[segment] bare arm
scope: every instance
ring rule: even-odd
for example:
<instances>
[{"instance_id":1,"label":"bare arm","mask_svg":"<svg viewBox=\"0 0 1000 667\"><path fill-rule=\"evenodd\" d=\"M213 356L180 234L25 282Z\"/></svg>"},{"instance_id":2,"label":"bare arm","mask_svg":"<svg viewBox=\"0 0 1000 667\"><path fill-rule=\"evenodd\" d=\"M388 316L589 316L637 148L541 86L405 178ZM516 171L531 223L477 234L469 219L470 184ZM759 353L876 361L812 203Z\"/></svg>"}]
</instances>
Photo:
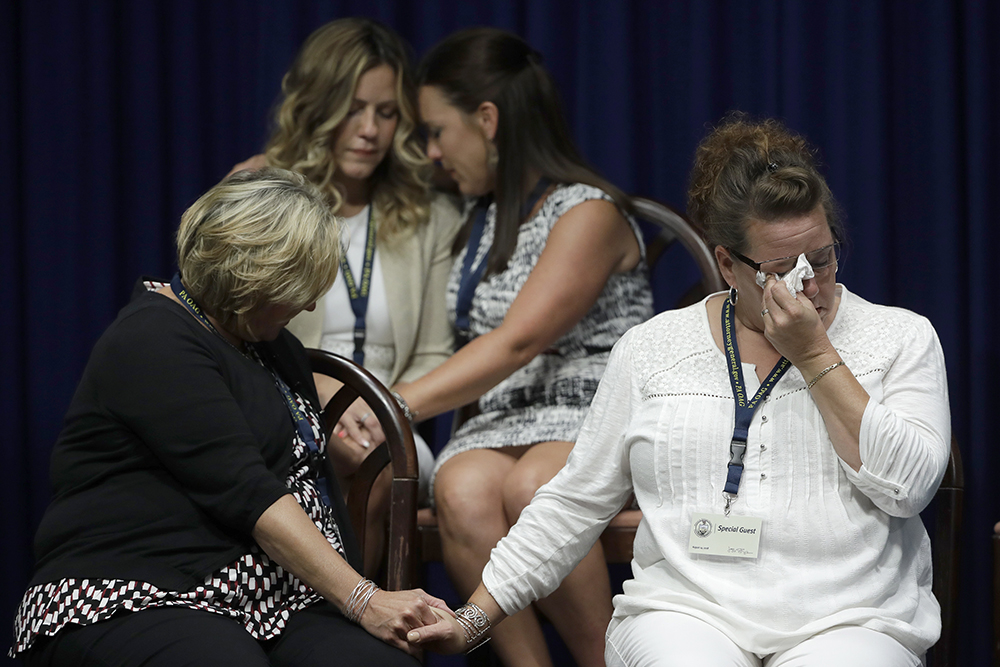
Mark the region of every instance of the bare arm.
<instances>
[{"instance_id":1,"label":"bare arm","mask_svg":"<svg viewBox=\"0 0 1000 667\"><path fill-rule=\"evenodd\" d=\"M554 225L541 256L499 327L469 343L438 368L416 381L397 388L410 406L424 419L471 402L528 363L576 325L595 303L610 275L633 269L640 259L638 242L627 222L610 202L594 200L579 204L563 215Z\"/></svg>"},{"instance_id":2,"label":"bare arm","mask_svg":"<svg viewBox=\"0 0 1000 667\"><path fill-rule=\"evenodd\" d=\"M259 518L251 535L269 557L311 587L340 610L344 609L345 604L354 588L362 578L330 545L291 495L285 495L269 507ZM448 610L444 602L418 589L411 591L391 592L379 591L371 599L360 621L363 628L385 642L411 653L415 651L406 641L406 634L411 628L438 621L430 607Z\"/></svg>"}]
</instances>

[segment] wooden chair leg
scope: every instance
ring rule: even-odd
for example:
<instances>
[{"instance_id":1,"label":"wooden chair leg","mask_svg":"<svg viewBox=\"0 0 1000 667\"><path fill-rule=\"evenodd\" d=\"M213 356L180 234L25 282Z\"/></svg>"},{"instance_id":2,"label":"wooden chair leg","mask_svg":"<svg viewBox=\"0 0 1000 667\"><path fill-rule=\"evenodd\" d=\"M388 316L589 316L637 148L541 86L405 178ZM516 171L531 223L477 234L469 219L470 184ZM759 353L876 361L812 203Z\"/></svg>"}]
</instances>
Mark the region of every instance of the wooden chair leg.
<instances>
[{"instance_id":1,"label":"wooden chair leg","mask_svg":"<svg viewBox=\"0 0 1000 667\"><path fill-rule=\"evenodd\" d=\"M1000 523L998 523L993 534L993 582L993 663L994 667L1000 667L1000 531Z\"/></svg>"}]
</instances>

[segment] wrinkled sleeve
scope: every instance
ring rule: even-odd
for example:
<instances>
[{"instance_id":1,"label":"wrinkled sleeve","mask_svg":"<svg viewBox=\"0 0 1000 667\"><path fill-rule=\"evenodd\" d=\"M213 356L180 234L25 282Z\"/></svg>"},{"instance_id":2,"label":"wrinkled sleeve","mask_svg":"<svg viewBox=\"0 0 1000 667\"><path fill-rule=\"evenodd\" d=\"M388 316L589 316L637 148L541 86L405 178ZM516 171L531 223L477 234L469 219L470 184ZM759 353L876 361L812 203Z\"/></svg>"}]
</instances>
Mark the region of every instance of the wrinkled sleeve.
<instances>
[{"instance_id":1,"label":"wrinkled sleeve","mask_svg":"<svg viewBox=\"0 0 1000 667\"><path fill-rule=\"evenodd\" d=\"M946 468L950 453L951 424L944 356L938 338L929 321L920 316L910 329L910 339L901 346L899 354L884 375L882 401L870 399L862 418L859 441L862 466L857 473L841 460L842 466L853 484L885 512L896 517L912 517L924 509L933 497Z\"/></svg>"},{"instance_id":2,"label":"wrinkled sleeve","mask_svg":"<svg viewBox=\"0 0 1000 667\"><path fill-rule=\"evenodd\" d=\"M422 296L417 336L409 362L397 382L405 383L415 381L441 364L451 355L454 349L453 331L447 316L445 297L447 283L453 262L452 247L457 233L462 223L461 212L449 198L442 195L433 199L428 233L433 237L432 257Z\"/></svg>"},{"instance_id":3,"label":"wrinkled sleeve","mask_svg":"<svg viewBox=\"0 0 1000 667\"><path fill-rule=\"evenodd\" d=\"M628 434L632 411L640 399L631 361L630 334L626 333L612 350L608 365L583 426L565 467L547 484L541 487L506 537L499 542L483 572L483 583L507 615L515 613L535 600L549 595L589 551L612 518L618 513L630 497L632 486L628 457Z\"/></svg>"},{"instance_id":4,"label":"wrinkled sleeve","mask_svg":"<svg viewBox=\"0 0 1000 667\"><path fill-rule=\"evenodd\" d=\"M210 347L192 326L178 320L185 315L148 309L121 322L101 361L100 400L108 411L135 433L159 464L180 485L191 500L221 525L249 535L261 514L289 489L265 464L261 444L252 431Z\"/></svg>"}]
</instances>

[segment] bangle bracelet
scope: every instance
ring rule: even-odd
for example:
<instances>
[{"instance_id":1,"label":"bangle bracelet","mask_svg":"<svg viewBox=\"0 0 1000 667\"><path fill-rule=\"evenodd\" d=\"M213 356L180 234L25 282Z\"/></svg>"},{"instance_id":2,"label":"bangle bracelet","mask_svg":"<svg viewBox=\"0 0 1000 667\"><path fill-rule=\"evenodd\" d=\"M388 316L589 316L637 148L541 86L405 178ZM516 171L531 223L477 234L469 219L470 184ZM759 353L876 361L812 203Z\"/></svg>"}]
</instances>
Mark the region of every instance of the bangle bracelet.
<instances>
[{"instance_id":1,"label":"bangle bracelet","mask_svg":"<svg viewBox=\"0 0 1000 667\"><path fill-rule=\"evenodd\" d=\"M416 418L419 413L411 410L408 404L402 396L396 391L391 391L392 394L407 420L412 423Z\"/></svg>"},{"instance_id":2,"label":"bangle bracelet","mask_svg":"<svg viewBox=\"0 0 1000 667\"><path fill-rule=\"evenodd\" d=\"M363 577L355 587L348 599L344 607L344 615L349 621L359 624L369 602L373 595L381 589L373 582Z\"/></svg>"},{"instance_id":3,"label":"bangle bracelet","mask_svg":"<svg viewBox=\"0 0 1000 667\"><path fill-rule=\"evenodd\" d=\"M466 643L469 647L467 652L471 651L489 641L490 637L483 638L491 628L491 622L486 613L477 605L470 602L455 610L456 619L462 627L466 638Z\"/></svg>"},{"instance_id":4,"label":"bangle bracelet","mask_svg":"<svg viewBox=\"0 0 1000 667\"><path fill-rule=\"evenodd\" d=\"M845 365L845 361L839 361L821 370L807 385L807 389L811 389L823 376L840 366Z\"/></svg>"}]
</instances>

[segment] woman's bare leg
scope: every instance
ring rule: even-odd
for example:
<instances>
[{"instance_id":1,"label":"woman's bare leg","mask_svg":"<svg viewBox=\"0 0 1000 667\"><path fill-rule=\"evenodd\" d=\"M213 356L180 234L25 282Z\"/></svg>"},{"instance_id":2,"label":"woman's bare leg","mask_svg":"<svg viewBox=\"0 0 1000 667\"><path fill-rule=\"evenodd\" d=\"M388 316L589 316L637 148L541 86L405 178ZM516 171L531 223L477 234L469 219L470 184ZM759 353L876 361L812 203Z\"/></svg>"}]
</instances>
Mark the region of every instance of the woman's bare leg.
<instances>
[{"instance_id":1,"label":"woman's bare leg","mask_svg":"<svg viewBox=\"0 0 1000 667\"><path fill-rule=\"evenodd\" d=\"M566 578L555 592L535 604L554 625L580 667L604 666L605 635L613 610L608 572L601 545L598 541L588 554ZM520 457L506 478L504 489L504 506L507 520L511 524L515 523L521 512L530 502L538 488L550 480L564 465L574 443L566 442L548 442L534 445Z\"/></svg>"},{"instance_id":2,"label":"woman's bare leg","mask_svg":"<svg viewBox=\"0 0 1000 667\"><path fill-rule=\"evenodd\" d=\"M457 454L442 465L435 480L434 491L444 562L450 578L463 599L467 599L480 583L483 569L489 558L490 551L509 529L504 509L502 490L506 476L513 469L516 458L499 450L480 449ZM491 646L505 664L511 667L552 665L543 634L533 611L529 608L508 618L493 630Z\"/></svg>"}]
</instances>

